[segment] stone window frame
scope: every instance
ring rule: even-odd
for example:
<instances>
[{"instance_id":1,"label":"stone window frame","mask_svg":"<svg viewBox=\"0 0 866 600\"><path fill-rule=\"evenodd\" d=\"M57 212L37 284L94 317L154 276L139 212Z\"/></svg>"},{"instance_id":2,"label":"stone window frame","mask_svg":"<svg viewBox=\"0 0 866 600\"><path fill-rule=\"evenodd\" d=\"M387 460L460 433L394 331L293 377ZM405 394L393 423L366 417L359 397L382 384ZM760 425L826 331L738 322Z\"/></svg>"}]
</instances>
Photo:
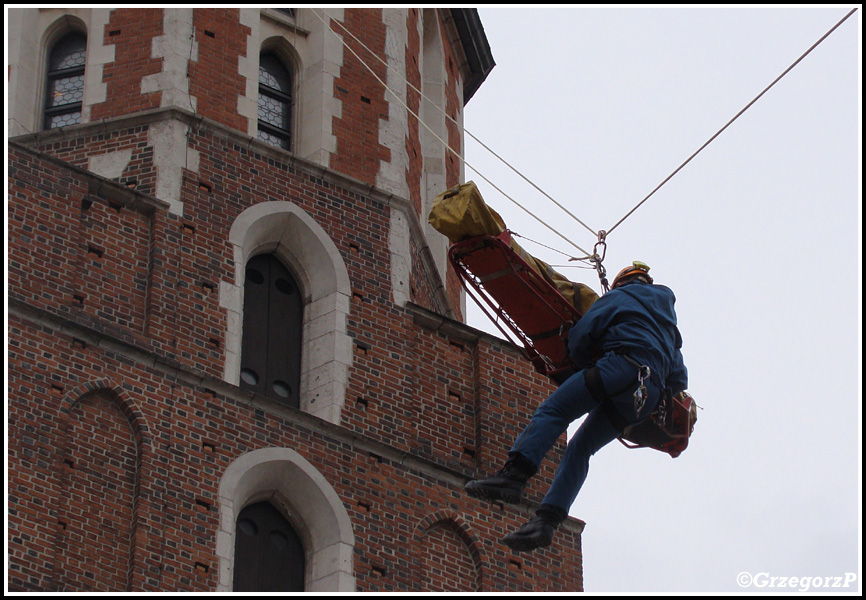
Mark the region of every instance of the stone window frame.
<instances>
[{"instance_id":1,"label":"stone window frame","mask_svg":"<svg viewBox=\"0 0 866 600\"><path fill-rule=\"evenodd\" d=\"M232 592L236 525L238 514L248 505L268 500L281 512L300 536L306 551L305 592L355 592L354 561L354 536L350 517L340 497L320 472L297 452L289 448L270 447L249 452L238 457L226 468L219 485L220 524L216 544L219 567L217 592Z\"/></svg>"},{"instance_id":2,"label":"stone window frame","mask_svg":"<svg viewBox=\"0 0 866 600\"><path fill-rule=\"evenodd\" d=\"M342 65L343 57L341 44L323 31L323 26L310 9L297 9L294 19L274 8L240 8L240 23L250 28L246 56L239 60L239 73L246 81L245 92L238 100L238 113L247 120L247 135L255 139L258 135L258 71L260 54L269 52L278 56L294 75L292 117L292 147L289 153L327 168L331 156L337 152L337 141L333 131L333 121L342 114L342 102L335 97L334 81ZM335 18L341 18L343 8L329 10Z\"/></svg>"},{"instance_id":3,"label":"stone window frame","mask_svg":"<svg viewBox=\"0 0 866 600\"><path fill-rule=\"evenodd\" d=\"M56 42L69 33L77 32L87 37L84 89L81 111L81 125L89 123L92 106L105 101L107 93L107 83L103 82L104 65L114 61L114 44L105 45L104 36L92 34L104 30L108 23L112 8L53 8L11 8L8 12L10 32L9 47L10 70L7 88L9 136L13 137L45 131L44 126L44 109L46 101L48 57L50 50Z\"/></svg>"},{"instance_id":4,"label":"stone window frame","mask_svg":"<svg viewBox=\"0 0 866 600\"><path fill-rule=\"evenodd\" d=\"M232 225L228 238L234 253L235 279L233 283L223 280L220 284L220 306L227 311L226 351L223 379L230 384L239 385L243 318L243 293L247 260L259 254L272 253L286 265L295 277L304 297L301 368L300 410L335 424L340 424L353 354L353 342L347 331L347 322L350 309L351 289L347 268L337 247L321 226L299 206L289 201L270 201L253 205L241 213Z\"/></svg>"}]
</instances>

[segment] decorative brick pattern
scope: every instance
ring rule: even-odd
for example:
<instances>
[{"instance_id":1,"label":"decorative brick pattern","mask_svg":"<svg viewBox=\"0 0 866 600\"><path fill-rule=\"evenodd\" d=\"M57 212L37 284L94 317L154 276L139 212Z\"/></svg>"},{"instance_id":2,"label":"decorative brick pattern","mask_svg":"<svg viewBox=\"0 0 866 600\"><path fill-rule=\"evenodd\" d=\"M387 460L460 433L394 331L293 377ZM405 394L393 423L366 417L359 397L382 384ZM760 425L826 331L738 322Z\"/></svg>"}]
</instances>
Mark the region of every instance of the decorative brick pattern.
<instances>
[{"instance_id":1,"label":"decorative brick pattern","mask_svg":"<svg viewBox=\"0 0 866 600\"><path fill-rule=\"evenodd\" d=\"M133 113L160 106L160 93L142 94L141 84L143 77L161 72L162 60L152 57L153 39L163 33L163 9L118 9L113 11L104 32L95 32L99 35L104 35L104 45L115 45L114 62L104 65L103 80L107 85L107 98L105 102L94 105L91 110L91 121Z\"/></svg>"},{"instance_id":2,"label":"decorative brick pattern","mask_svg":"<svg viewBox=\"0 0 866 600\"><path fill-rule=\"evenodd\" d=\"M386 67L348 35L343 35L344 41L354 52L345 51L340 76L334 81L334 97L342 103L342 117L334 119L333 131L337 139L337 152L331 159L330 168L374 186L381 162L390 160L390 151L379 143L379 119L388 119L388 110L383 87L355 55L360 56L382 82L386 80ZM342 25L365 43L366 47L384 57L386 31L381 8L346 8ZM342 30L340 25L334 25L333 29L340 34Z\"/></svg>"},{"instance_id":3,"label":"decorative brick pattern","mask_svg":"<svg viewBox=\"0 0 866 600\"><path fill-rule=\"evenodd\" d=\"M194 12L194 24L196 39L198 43L198 59L190 63L189 73L190 81L190 92L197 100L197 110L224 125L242 131L247 129L246 118L238 114L238 98L244 95L246 82L238 73L239 59L246 58L246 41L251 29L239 23L239 9L225 9L197 8Z\"/></svg>"},{"instance_id":4,"label":"decorative brick pattern","mask_svg":"<svg viewBox=\"0 0 866 600\"><path fill-rule=\"evenodd\" d=\"M130 589L130 571L133 547L135 483L138 464L138 454L133 433L122 411L107 398L94 394L79 401L69 413L65 443L61 450L61 493L58 499L58 530L56 544L56 583L59 590L113 591ZM88 548L86 553L79 552L81 548Z\"/></svg>"},{"instance_id":5,"label":"decorative brick pattern","mask_svg":"<svg viewBox=\"0 0 866 600\"><path fill-rule=\"evenodd\" d=\"M485 568L480 542L462 522L458 515L435 514L429 516L419 524L419 533L416 538L418 552L423 568L423 590L429 592L453 592L482 591L482 570Z\"/></svg>"}]
</instances>

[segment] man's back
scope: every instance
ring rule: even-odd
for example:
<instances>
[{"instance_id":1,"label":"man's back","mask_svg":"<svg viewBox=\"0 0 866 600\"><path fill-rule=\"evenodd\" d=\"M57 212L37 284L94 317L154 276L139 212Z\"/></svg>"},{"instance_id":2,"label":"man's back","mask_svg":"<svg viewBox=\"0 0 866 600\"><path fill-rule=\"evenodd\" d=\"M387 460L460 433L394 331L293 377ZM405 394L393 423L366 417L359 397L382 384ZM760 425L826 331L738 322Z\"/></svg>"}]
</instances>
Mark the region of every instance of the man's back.
<instances>
[{"instance_id":1,"label":"man's back","mask_svg":"<svg viewBox=\"0 0 866 600\"><path fill-rule=\"evenodd\" d=\"M649 363L664 380L673 375L677 386L670 381L665 382L672 387L679 387L681 378L684 387L684 369L680 352L682 342L674 309L675 297L672 291L666 286L636 282L623 285L610 291L599 298L569 333L569 350L579 369L590 366L601 356L609 352L627 354L638 361Z\"/></svg>"}]
</instances>

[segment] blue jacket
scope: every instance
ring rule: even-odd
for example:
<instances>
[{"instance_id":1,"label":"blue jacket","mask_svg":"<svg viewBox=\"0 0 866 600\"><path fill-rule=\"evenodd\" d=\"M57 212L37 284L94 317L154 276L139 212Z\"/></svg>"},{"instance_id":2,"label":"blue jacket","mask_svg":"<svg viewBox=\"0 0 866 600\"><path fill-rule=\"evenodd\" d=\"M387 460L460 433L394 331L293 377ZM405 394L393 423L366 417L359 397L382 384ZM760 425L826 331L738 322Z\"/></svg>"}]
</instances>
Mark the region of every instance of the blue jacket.
<instances>
[{"instance_id":1,"label":"blue jacket","mask_svg":"<svg viewBox=\"0 0 866 600\"><path fill-rule=\"evenodd\" d=\"M610 352L626 354L638 362L650 366L652 373L651 379L661 388L670 387L674 395L687 388L687 372L681 352L682 342L674 310L675 296L669 288L660 285L631 282L607 292L595 302L569 333L569 351L579 370L590 367L602 356Z\"/></svg>"}]
</instances>

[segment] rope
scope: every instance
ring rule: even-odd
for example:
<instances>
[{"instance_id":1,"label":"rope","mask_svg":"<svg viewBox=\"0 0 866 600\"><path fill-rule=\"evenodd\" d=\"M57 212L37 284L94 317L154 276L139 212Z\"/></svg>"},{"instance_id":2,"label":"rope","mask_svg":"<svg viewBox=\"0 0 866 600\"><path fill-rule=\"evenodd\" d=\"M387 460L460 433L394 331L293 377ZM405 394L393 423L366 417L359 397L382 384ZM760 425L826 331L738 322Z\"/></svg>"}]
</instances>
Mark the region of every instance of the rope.
<instances>
[{"instance_id":1,"label":"rope","mask_svg":"<svg viewBox=\"0 0 866 600\"><path fill-rule=\"evenodd\" d=\"M541 188L473 134L460 123L443 110L439 105L428 97L419 89L403 77L401 73L391 66L383 59L369 48L359 39L347 29L343 23L335 21L340 25L341 29L378 61L382 63L386 68L396 73L408 87L419 94L421 98L427 101L448 120L517 175L548 199L591 233L596 236L596 232Z\"/></svg>"},{"instance_id":2,"label":"rope","mask_svg":"<svg viewBox=\"0 0 866 600\"><path fill-rule=\"evenodd\" d=\"M577 261L587 257L591 254L563 235L542 219L506 193L466 160L462 154L454 149L425 123L399 96L396 92L394 92L354 50L340 38L341 42L345 48L351 52L358 60L385 89L393 95L399 104L421 123L433 137L443 144L444 148L461 160L464 164L478 174L484 181L490 185L507 199L513 203L553 233L584 254L585 256ZM312 11L335 36L340 37L320 15L313 9ZM406 80L407 85L412 85Z\"/></svg>"},{"instance_id":3,"label":"rope","mask_svg":"<svg viewBox=\"0 0 866 600\"><path fill-rule=\"evenodd\" d=\"M403 82L438 110L457 127L572 218L589 231L598 236L599 244L603 244L607 236L611 233L712 142L758 100L831 34L858 9L854 8L828 31L771 83L753 99L637 204L608 230L596 232L480 140L428 98L418 88L401 76ZM600 268L601 259L595 251L591 253L585 250L563 235L502 190L475 167L466 161L463 155L454 149L425 123L373 70L345 41L314 8L313 13L333 34L339 38L344 47L350 51L384 88L394 96L399 104L418 120L421 125L449 151L502 195L545 227L572 246L584 253L585 256L578 258L571 257L571 260L594 260ZM337 22L345 32L372 56L384 64L387 69L398 72L356 37L341 23L332 19L325 10L321 11L329 17L329 21ZM569 255L557 250L560 254Z\"/></svg>"},{"instance_id":4,"label":"rope","mask_svg":"<svg viewBox=\"0 0 866 600\"><path fill-rule=\"evenodd\" d=\"M558 249L532 239L518 233L512 230L510 230L511 235L525 240L529 242L545 248L559 254L564 256L570 260L587 260L592 257L575 258L568 254Z\"/></svg>"},{"instance_id":5,"label":"rope","mask_svg":"<svg viewBox=\"0 0 866 600\"><path fill-rule=\"evenodd\" d=\"M605 234L605 236L610 234L615 229L632 214L669 180L673 177L728 127L748 109L772 87L799 63L804 58L857 10L855 7L837 23L805 52L781 74L730 120L706 142L644 198L612 227Z\"/></svg>"}]
</instances>

